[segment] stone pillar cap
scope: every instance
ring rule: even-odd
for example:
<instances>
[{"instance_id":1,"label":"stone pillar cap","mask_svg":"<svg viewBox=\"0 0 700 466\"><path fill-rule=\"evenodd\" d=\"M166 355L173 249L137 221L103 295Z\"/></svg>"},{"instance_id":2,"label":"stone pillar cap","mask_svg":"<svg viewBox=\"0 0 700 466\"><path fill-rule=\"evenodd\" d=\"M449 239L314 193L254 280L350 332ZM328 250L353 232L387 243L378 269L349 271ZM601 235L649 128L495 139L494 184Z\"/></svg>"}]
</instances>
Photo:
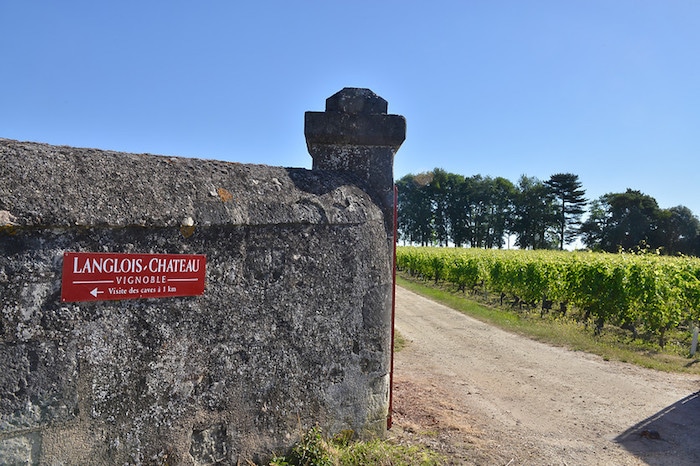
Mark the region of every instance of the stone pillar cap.
<instances>
[{"instance_id":1,"label":"stone pillar cap","mask_svg":"<svg viewBox=\"0 0 700 466\"><path fill-rule=\"evenodd\" d=\"M386 114L388 109L388 102L369 89L345 87L340 91L326 99L326 112L337 112L353 114L361 113L368 114Z\"/></svg>"},{"instance_id":2,"label":"stone pillar cap","mask_svg":"<svg viewBox=\"0 0 700 466\"><path fill-rule=\"evenodd\" d=\"M314 146L319 144L324 145L371 146L387 146L397 148L405 141L406 124L404 116L387 114L388 105L386 100L380 97L369 89L347 87L326 99L326 112L305 112L305 135L310 153L314 156Z\"/></svg>"}]
</instances>

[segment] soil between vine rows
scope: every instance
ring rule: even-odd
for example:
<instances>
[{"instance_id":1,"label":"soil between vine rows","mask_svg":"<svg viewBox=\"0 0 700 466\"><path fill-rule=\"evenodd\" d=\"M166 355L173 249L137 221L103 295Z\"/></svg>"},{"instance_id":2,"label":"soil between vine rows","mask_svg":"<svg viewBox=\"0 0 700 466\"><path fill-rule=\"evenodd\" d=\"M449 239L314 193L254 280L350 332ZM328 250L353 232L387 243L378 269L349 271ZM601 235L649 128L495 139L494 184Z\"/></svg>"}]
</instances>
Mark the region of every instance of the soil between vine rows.
<instances>
[{"instance_id":1,"label":"soil between vine rows","mask_svg":"<svg viewBox=\"0 0 700 466\"><path fill-rule=\"evenodd\" d=\"M388 435L400 442L423 443L447 456L452 464L479 465L611 465L700 465L700 413L700 377L682 374L670 374L604 360L600 357L550 346L494 328L397 286L396 329L411 343L395 355L394 380L394 424Z\"/></svg>"}]
</instances>

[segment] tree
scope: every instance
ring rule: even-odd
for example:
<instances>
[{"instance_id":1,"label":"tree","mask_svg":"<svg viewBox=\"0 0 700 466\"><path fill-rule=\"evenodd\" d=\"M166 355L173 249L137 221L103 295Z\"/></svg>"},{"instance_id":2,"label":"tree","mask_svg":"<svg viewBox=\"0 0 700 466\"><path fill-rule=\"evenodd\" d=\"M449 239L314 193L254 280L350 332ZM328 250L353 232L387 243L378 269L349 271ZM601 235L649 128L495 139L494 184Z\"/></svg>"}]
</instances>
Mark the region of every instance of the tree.
<instances>
[{"instance_id":1,"label":"tree","mask_svg":"<svg viewBox=\"0 0 700 466\"><path fill-rule=\"evenodd\" d=\"M513 199L515 194L515 188L510 181L502 177L494 178L475 175L464 179L461 192L461 197L464 208L464 232L466 241L471 247L500 248L504 245L504 237L510 226L510 218L512 214Z\"/></svg>"},{"instance_id":2,"label":"tree","mask_svg":"<svg viewBox=\"0 0 700 466\"><path fill-rule=\"evenodd\" d=\"M604 197L597 198L590 203L588 219L582 224L579 230L583 243L589 248L599 250L602 243L603 231L606 227L607 213L607 205L605 204Z\"/></svg>"},{"instance_id":3,"label":"tree","mask_svg":"<svg viewBox=\"0 0 700 466\"><path fill-rule=\"evenodd\" d=\"M488 211L486 217L487 221L486 248L503 248L506 233L510 230L514 201L516 193L516 188L509 180L499 177L492 179L488 177L485 179L488 203L487 206Z\"/></svg>"},{"instance_id":4,"label":"tree","mask_svg":"<svg viewBox=\"0 0 700 466\"><path fill-rule=\"evenodd\" d=\"M426 246L432 242L433 236L431 201L427 186L431 180L430 176L423 174L415 175L409 174L396 181L398 192L398 231L400 238L411 243L416 243Z\"/></svg>"},{"instance_id":5,"label":"tree","mask_svg":"<svg viewBox=\"0 0 700 466\"><path fill-rule=\"evenodd\" d=\"M458 247L468 245L472 247L499 248L503 246L505 234L511 226L513 200L516 190L513 184L505 178L494 178L477 175L467 178L436 168L430 172L414 175L406 175L397 181L399 192L398 220L400 237L405 241L424 245L437 243L445 246L451 243Z\"/></svg>"},{"instance_id":6,"label":"tree","mask_svg":"<svg viewBox=\"0 0 700 466\"><path fill-rule=\"evenodd\" d=\"M516 245L524 249L550 249L556 245L551 233L557 224L557 213L551 193L547 186L536 178L522 175L518 183L514 206L514 215L512 231L516 236Z\"/></svg>"},{"instance_id":7,"label":"tree","mask_svg":"<svg viewBox=\"0 0 700 466\"><path fill-rule=\"evenodd\" d=\"M470 247L480 248L486 246L486 242L488 227L489 196L487 187L489 178L485 178L480 175L475 175L465 179L466 211L466 223L468 235L468 240Z\"/></svg>"},{"instance_id":8,"label":"tree","mask_svg":"<svg viewBox=\"0 0 700 466\"><path fill-rule=\"evenodd\" d=\"M431 206L434 237L437 242L438 246L447 246L449 239L449 230L450 228L448 214L448 206L450 198L450 185L449 181L450 175L444 170L436 167L429 175L430 180L427 185Z\"/></svg>"},{"instance_id":9,"label":"tree","mask_svg":"<svg viewBox=\"0 0 700 466\"><path fill-rule=\"evenodd\" d=\"M659 228L662 224L663 216L655 199L636 190L627 189L625 193L609 193L602 196L593 204L589 217L581 229L586 246L594 249L598 249L610 252L616 252L621 249L627 250L643 247L658 248L664 245L663 230Z\"/></svg>"},{"instance_id":10,"label":"tree","mask_svg":"<svg viewBox=\"0 0 700 466\"><path fill-rule=\"evenodd\" d=\"M465 178L461 175L448 173L445 184L446 188L446 215L448 227L448 234L455 247L460 247L464 245L468 242L468 227L466 217L468 198L468 194L465 189Z\"/></svg>"},{"instance_id":11,"label":"tree","mask_svg":"<svg viewBox=\"0 0 700 466\"><path fill-rule=\"evenodd\" d=\"M690 209L684 206L678 206L662 210L662 228L664 241L663 246L668 254L680 254L689 255L698 254L696 246L700 232L700 220L694 215Z\"/></svg>"},{"instance_id":12,"label":"tree","mask_svg":"<svg viewBox=\"0 0 700 466\"><path fill-rule=\"evenodd\" d=\"M557 234L559 238L559 249L563 250L564 246L572 241L578 236L581 216L585 211L585 207L587 203L585 196L585 190L581 189L582 185L579 180L577 175L569 173L553 174L545 183L549 189L557 205L558 214L557 225Z\"/></svg>"}]
</instances>

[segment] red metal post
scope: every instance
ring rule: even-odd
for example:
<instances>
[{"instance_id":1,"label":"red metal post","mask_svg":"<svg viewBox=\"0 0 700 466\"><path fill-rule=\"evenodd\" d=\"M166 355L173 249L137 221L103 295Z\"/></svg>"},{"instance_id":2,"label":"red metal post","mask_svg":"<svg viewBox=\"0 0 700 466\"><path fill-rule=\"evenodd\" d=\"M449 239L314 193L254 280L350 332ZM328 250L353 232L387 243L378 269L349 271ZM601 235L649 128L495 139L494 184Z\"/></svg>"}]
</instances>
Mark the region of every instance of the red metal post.
<instances>
[{"instance_id":1,"label":"red metal post","mask_svg":"<svg viewBox=\"0 0 700 466\"><path fill-rule=\"evenodd\" d=\"M394 184L394 189L393 236L393 251L392 278L393 282L392 291L392 305L391 328L391 355L389 379L389 405L387 421L387 429L392 428L393 416L393 382L394 362L395 314L396 292L396 253L398 222L398 187Z\"/></svg>"}]
</instances>

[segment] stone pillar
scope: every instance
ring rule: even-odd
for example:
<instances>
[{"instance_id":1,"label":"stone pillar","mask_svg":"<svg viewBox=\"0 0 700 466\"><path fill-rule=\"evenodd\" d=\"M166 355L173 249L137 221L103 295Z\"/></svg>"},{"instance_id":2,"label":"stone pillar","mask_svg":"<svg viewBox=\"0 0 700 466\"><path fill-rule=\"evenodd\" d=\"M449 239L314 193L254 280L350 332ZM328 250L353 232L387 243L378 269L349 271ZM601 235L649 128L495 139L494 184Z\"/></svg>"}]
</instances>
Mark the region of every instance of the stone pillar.
<instances>
[{"instance_id":1,"label":"stone pillar","mask_svg":"<svg viewBox=\"0 0 700 466\"><path fill-rule=\"evenodd\" d=\"M326 100L326 112L305 112L305 135L309 152L313 159L313 170L345 171L352 173L367 183L372 195L379 201L387 220L387 228L391 227L393 237L393 161L394 155L405 139L406 125L404 116L387 114L388 102L367 88L344 88Z\"/></svg>"},{"instance_id":2,"label":"stone pillar","mask_svg":"<svg viewBox=\"0 0 700 466\"><path fill-rule=\"evenodd\" d=\"M356 178L360 186L371 196L374 203L383 211L386 247L378 247L373 253L385 260L384 266L375 270L371 285L365 290L366 298L362 311L364 331L375 339L382 361L371 376L367 399L361 403L368 403L368 415L364 429L381 435L390 423L392 353L393 331L393 297L394 283L392 258L395 246L395 239L393 159L395 154L405 139L406 125L404 116L387 114L388 102L367 88L345 88L326 99L326 112L305 112L305 135L309 152L313 159L312 170L347 173ZM366 376L357 373L356 379L365 382ZM351 412L344 415L351 418Z\"/></svg>"}]
</instances>

